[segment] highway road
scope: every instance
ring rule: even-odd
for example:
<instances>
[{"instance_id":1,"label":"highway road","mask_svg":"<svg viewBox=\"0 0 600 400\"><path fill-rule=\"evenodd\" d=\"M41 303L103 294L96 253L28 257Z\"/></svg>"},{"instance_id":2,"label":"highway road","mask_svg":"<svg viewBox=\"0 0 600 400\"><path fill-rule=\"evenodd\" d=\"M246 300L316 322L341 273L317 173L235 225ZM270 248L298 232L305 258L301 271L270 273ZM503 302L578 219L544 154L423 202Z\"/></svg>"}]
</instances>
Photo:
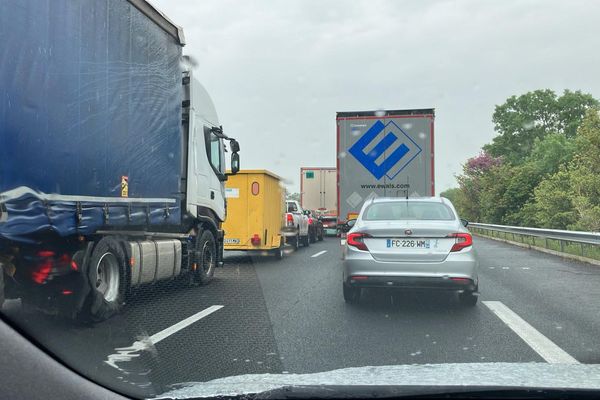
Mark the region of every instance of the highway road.
<instances>
[{"instance_id":1,"label":"highway road","mask_svg":"<svg viewBox=\"0 0 600 400\"><path fill-rule=\"evenodd\" d=\"M474 241L480 257L480 301L475 308L461 307L453 293L365 291L360 304L352 306L344 303L341 290L341 252L339 238L330 238L289 254L281 262L271 258L252 258L240 253L229 254L224 268L217 270L214 281L208 287L188 287L179 281L145 288L130 299L122 314L95 326L86 326L36 313L23 313L17 301L9 301L4 307L4 314L68 365L99 382L131 394L148 395L161 393L176 383L205 381L221 377L252 373L310 373L357 366L437 363L514 362L600 363L600 306L600 267L566 259L478 237Z\"/></svg>"}]
</instances>

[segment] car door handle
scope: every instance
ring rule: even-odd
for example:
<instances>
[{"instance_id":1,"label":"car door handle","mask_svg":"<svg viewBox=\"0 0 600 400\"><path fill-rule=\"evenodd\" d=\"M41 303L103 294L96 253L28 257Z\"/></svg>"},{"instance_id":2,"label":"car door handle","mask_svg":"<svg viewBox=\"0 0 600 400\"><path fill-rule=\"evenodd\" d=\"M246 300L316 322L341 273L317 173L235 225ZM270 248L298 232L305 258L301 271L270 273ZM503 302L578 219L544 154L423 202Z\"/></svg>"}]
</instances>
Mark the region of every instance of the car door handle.
<instances>
[{"instance_id":1,"label":"car door handle","mask_svg":"<svg viewBox=\"0 0 600 400\"><path fill-rule=\"evenodd\" d=\"M215 198L215 194L214 191L211 190L210 196L212 200L213 199Z\"/></svg>"}]
</instances>

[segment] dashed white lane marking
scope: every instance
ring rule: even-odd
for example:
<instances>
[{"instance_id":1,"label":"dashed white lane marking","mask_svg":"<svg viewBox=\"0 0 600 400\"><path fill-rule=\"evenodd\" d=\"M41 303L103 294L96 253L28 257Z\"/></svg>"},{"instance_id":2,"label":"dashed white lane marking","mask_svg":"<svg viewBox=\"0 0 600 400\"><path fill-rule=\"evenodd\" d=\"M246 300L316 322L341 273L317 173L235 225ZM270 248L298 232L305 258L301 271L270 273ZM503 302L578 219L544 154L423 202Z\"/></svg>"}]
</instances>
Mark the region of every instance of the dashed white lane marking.
<instances>
[{"instance_id":1,"label":"dashed white lane marking","mask_svg":"<svg viewBox=\"0 0 600 400\"><path fill-rule=\"evenodd\" d=\"M535 351L545 360L549 363L566 364L579 364L577 360L563 350L501 302L497 301L483 301L484 304Z\"/></svg>"},{"instance_id":2,"label":"dashed white lane marking","mask_svg":"<svg viewBox=\"0 0 600 400\"><path fill-rule=\"evenodd\" d=\"M317 257L327 252L327 250L322 250L324 251L321 251L311 256L311 257L315 258L313 257Z\"/></svg>"},{"instance_id":3,"label":"dashed white lane marking","mask_svg":"<svg viewBox=\"0 0 600 400\"><path fill-rule=\"evenodd\" d=\"M213 305L163 330L158 332L151 336L143 338L135 342L130 347L116 348L117 352L108 356L104 362L109 365L120 370L116 363L121 362L128 361L139 356L141 351L150 349L154 345L203 318L215 312L224 307L223 305Z\"/></svg>"}]
</instances>

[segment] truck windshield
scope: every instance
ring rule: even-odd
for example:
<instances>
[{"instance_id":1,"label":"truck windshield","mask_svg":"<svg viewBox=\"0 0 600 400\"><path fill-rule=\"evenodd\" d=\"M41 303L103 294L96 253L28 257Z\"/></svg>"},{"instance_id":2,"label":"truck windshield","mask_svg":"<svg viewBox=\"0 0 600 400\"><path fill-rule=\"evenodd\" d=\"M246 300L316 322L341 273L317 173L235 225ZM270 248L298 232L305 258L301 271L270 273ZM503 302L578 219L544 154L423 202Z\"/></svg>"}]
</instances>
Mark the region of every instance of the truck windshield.
<instances>
[{"instance_id":1,"label":"truck windshield","mask_svg":"<svg viewBox=\"0 0 600 400\"><path fill-rule=\"evenodd\" d=\"M430 202L414 202L412 201L399 202L376 203L368 207L365 211L363 217L364 220L371 220L375 221L380 220L452 220L456 218L452 210L446 204Z\"/></svg>"}]
</instances>

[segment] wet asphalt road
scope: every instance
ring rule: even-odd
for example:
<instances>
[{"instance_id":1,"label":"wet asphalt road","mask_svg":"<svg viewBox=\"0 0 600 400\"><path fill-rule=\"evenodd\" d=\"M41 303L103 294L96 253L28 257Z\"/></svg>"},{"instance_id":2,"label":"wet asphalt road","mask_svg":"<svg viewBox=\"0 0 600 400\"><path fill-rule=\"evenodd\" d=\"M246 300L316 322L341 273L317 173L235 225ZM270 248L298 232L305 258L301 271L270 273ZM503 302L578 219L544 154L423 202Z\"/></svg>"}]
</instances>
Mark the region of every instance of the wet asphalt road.
<instances>
[{"instance_id":1,"label":"wet asphalt road","mask_svg":"<svg viewBox=\"0 0 600 400\"><path fill-rule=\"evenodd\" d=\"M444 293L365 290L360 304L352 306L344 304L341 289L341 255L339 238L328 238L289 254L281 262L268 257L250 257L240 253L227 254L226 267L217 270L214 281L206 287L189 287L177 281L145 288L130 299L122 314L95 326L85 326L37 313L23 313L17 301L8 301L3 312L19 327L72 368L101 383L129 394L150 396L161 392L175 384L252 373L306 373L358 366L463 362L545 362L544 358L486 305L487 301L500 302L574 359L582 363L600 363L600 310L596 299L600 298L600 267L574 261L478 237L475 242L480 258L480 301L474 309L460 306L454 294ZM223 307L152 344L152 336L216 304ZM104 361L119 360L111 366Z\"/></svg>"}]
</instances>

